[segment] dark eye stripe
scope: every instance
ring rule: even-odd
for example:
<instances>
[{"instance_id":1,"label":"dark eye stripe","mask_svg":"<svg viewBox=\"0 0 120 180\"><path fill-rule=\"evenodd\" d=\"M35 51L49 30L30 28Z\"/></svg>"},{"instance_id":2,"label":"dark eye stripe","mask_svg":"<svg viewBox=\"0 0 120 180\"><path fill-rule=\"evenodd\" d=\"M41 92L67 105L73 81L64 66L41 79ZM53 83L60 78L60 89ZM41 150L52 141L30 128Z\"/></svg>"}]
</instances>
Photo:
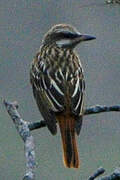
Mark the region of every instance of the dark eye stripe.
<instances>
[{"instance_id":1,"label":"dark eye stripe","mask_svg":"<svg viewBox=\"0 0 120 180\"><path fill-rule=\"evenodd\" d=\"M78 37L79 36L81 35L73 32L62 31L62 32L55 33L54 35L58 38L63 39L63 38L66 39L73 39Z\"/></svg>"}]
</instances>

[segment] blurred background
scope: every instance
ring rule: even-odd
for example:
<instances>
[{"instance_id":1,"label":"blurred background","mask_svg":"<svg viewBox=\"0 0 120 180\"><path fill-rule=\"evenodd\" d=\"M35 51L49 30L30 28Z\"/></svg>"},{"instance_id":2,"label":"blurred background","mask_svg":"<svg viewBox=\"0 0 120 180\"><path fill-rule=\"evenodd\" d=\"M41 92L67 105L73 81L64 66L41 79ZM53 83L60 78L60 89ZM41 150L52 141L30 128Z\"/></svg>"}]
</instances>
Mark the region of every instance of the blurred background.
<instances>
[{"instance_id":1,"label":"blurred background","mask_svg":"<svg viewBox=\"0 0 120 180\"><path fill-rule=\"evenodd\" d=\"M84 68L86 84L86 107L97 104L108 105L120 104L120 6L117 4L106 5L104 0L76 0L63 0L59 1L53 0L20 0L0 0L0 97L1 97L11 101L17 100L19 104L19 111L23 118L28 121L38 121L42 118L38 110L32 94L32 90L29 81L29 72L30 64L40 45L43 35L53 25L59 23L68 23L73 25L82 33L87 33L96 36L96 40L86 43L80 44L77 50L80 56ZM36 179L53 180L72 180L85 179L95 171L99 166L103 166L109 174L119 164L120 158L120 113L114 112L109 113L103 113L95 115L85 116L81 133L78 139L79 152L81 161L81 168L77 170L64 168L62 160L62 152L59 129L56 136L52 136L48 131L46 127L32 132L35 140L36 159L37 163L36 174ZM24 147L23 143L16 130L12 121L8 115L1 101L0 103L0 179L11 179L15 180L22 179L25 169Z\"/></svg>"}]
</instances>

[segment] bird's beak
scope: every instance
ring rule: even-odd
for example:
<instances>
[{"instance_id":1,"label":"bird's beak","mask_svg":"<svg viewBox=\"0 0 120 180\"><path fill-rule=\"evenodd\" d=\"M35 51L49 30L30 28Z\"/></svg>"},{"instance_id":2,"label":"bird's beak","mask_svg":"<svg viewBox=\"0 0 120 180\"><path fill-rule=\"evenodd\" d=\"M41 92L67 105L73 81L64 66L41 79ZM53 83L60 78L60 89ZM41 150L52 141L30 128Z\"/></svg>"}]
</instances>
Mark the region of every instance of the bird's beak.
<instances>
[{"instance_id":1,"label":"bird's beak","mask_svg":"<svg viewBox=\"0 0 120 180\"><path fill-rule=\"evenodd\" d=\"M97 37L86 34L82 34L78 32L79 33L74 34L74 38L72 38L71 44L72 48L76 47L76 45L84 41L87 41L97 39L95 38Z\"/></svg>"},{"instance_id":2,"label":"bird's beak","mask_svg":"<svg viewBox=\"0 0 120 180\"><path fill-rule=\"evenodd\" d=\"M78 42L87 41L97 39L95 38L97 37L93 36L86 34L82 34L78 33L76 39Z\"/></svg>"}]
</instances>

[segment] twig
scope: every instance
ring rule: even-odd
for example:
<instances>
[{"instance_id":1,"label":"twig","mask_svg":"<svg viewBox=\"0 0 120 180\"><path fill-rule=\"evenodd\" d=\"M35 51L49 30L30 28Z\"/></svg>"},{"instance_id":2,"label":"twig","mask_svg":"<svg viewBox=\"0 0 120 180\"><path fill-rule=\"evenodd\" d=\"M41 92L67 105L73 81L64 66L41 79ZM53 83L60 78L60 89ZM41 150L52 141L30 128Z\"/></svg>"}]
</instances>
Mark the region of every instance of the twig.
<instances>
[{"instance_id":1,"label":"twig","mask_svg":"<svg viewBox=\"0 0 120 180\"><path fill-rule=\"evenodd\" d=\"M35 156L34 145L34 141L32 135L30 134L30 130L28 126L28 123L22 119L20 115L17 110L18 108L18 104L15 102L13 102L11 103L4 100L4 104L6 108L8 113L13 121L18 132L24 142L25 155L26 159L26 173L23 179L24 180L34 180L35 178L34 172L35 166Z\"/></svg>"},{"instance_id":2,"label":"twig","mask_svg":"<svg viewBox=\"0 0 120 180\"><path fill-rule=\"evenodd\" d=\"M109 4L117 3L120 4L120 0L106 0L106 3Z\"/></svg>"},{"instance_id":3,"label":"twig","mask_svg":"<svg viewBox=\"0 0 120 180\"><path fill-rule=\"evenodd\" d=\"M113 173L107 176L106 176L99 178L97 179L99 180L120 180L120 168L116 168ZM105 172L105 169L101 167L101 168L98 169L93 175L88 178L88 180L95 180L96 179L97 180L96 178Z\"/></svg>"},{"instance_id":4,"label":"twig","mask_svg":"<svg viewBox=\"0 0 120 180\"><path fill-rule=\"evenodd\" d=\"M89 180L93 180L105 172L105 169L103 167L99 167L101 168L98 168L96 172L91 176L87 179Z\"/></svg>"},{"instance_id":5,"label":"twig","mask_svg":"<svg viewBox=\"0 0 120 180\"><path fill-rule=\"evenodd\" d=\"M105 112L116 111L120 111L120 105L109 106L101 105L96 105L94 106L93 106L89 108L86 109L84 115L88 115L93 114Z\"/></svg>"},{"instance_id":6,"label":"twig","mask_svg":"<svg viewBox=\"0 0 120 180\"><path fill-rule=\"evenodd\" d=\"M91 107L86 109L84 113L84 115L92 115L93 114L105 112L116 111L120 112L120 105L111 106L107 107L109 106L94 105L96 106L91 106ZM41 120L43 121L37 122L32 122L28 124L30 125L28 125L30 129L31 130L35 130L39 128L45 127L46 125L45 121Z\"/></svg>"},{"instance_id":7,"label":"twig","mask_svg":"<svg viewBox=\"0 0 120 180\"><path fill-rule=\"evenodd\" d=\"M28 126L31 131L37 129L44 127L46 127L46 124L44 120L39 121L41 122L32 122L28 124Z\"/></svg>"}]
</instances>

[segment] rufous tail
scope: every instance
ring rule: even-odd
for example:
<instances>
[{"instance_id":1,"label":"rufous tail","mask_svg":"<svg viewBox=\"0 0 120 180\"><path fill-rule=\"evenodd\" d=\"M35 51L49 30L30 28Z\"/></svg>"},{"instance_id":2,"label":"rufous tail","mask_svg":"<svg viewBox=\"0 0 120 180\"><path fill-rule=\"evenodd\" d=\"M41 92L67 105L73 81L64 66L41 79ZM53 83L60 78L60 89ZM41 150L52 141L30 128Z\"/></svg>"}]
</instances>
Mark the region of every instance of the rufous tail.
<instances>
[{"instance_id":1,"label":"rufous tail","mask_svg":"<svg viewBox=\"0 0 120 180\"><path fill-rule=\"evenodd\" d=\"M62 141L63 151L63 157L64 165L69 168L78 168L79 166L79 158L78 153L76 140L75 127L75 121L74 117L72 117L69 115L65 116L67 115L59 115L57 119L58 119L58 121L60 129Z\"/></svg>"}]
</instances>

